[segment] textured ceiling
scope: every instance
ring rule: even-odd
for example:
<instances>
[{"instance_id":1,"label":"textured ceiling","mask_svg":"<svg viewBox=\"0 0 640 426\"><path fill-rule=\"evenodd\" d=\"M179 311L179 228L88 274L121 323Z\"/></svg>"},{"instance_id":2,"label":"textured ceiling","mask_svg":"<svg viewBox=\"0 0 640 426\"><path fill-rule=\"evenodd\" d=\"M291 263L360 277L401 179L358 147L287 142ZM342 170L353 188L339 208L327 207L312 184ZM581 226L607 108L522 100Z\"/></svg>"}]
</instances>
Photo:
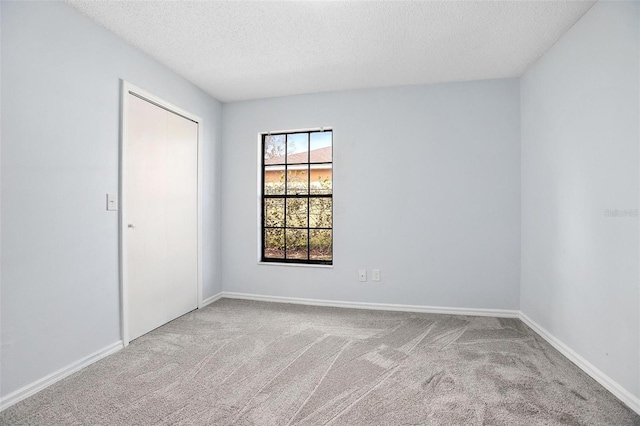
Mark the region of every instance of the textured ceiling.
<instances>
[{"instance_id":1,"label":"textured ceiling","mask_svg":"<svg viewBox=\"0 0 640 426\"><path fill-rule=\"evenodd\" d=\"M520 76L533 63L596 2L590 1L463 1L386 2L342 1L323 2L159 1L89 1L67 0L72 6L178 73L219 100L230 101L339 90Z\"/></svg>"}]
</instances>

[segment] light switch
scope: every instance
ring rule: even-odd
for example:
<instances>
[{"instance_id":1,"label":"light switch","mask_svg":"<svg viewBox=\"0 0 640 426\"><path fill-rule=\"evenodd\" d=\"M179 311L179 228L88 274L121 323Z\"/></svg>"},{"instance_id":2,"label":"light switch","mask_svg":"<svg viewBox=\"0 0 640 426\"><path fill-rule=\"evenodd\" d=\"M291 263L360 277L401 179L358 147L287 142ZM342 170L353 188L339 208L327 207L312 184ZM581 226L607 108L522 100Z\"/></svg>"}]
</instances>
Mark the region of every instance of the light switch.
<instances>
[{"instance_id":1,"label":"light switch","mask_svg":"<svg viewBox=\"0 0 640 426\"><path fill-rule=\"evenodd\" d=\"M117 195L113 193L107 193L107 210L110 211L117 211L118 209L118 204Z\"/></svg>"}]
</instances>

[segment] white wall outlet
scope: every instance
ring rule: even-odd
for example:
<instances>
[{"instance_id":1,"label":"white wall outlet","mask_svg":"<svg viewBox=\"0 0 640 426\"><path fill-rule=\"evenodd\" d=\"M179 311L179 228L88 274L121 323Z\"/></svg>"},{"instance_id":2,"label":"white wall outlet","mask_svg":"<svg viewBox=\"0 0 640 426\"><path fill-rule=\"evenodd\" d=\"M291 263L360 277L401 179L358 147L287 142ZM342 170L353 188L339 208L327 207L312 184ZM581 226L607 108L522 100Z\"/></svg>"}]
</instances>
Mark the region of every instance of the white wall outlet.
<instances>
[{"instance_id":1,"label":"white wall outlet","mask_svg":"<svg viewBox=\"0 0 640 426\"><path fill-rule=\"evenodd\" d=\"M373 269L372 272L372 281L380 281L380 269Z\"/></svg>"},{"instance_id":2,"label":"white wall outlet","mask_svg":"<svg viewBox=\"0 0 640 426\"><path fill-rule=\"evenodd\" d=\"M107 202L107 210L110 211L117 211L118 209L118 202L117 195L113 193L107 193L107 198L106 196Z\"/></svg>"},{"instance_id":3,"label":"white wall outlet","mask_svg":"<svg viewBox=\"0 0 640 426\"><path fill-rule=\"evenodd\" d=\"M366 282L367 280L367 273L366 269L359 269L358 272L358 277L360 282Z\"/></svg>"}]
</instances>

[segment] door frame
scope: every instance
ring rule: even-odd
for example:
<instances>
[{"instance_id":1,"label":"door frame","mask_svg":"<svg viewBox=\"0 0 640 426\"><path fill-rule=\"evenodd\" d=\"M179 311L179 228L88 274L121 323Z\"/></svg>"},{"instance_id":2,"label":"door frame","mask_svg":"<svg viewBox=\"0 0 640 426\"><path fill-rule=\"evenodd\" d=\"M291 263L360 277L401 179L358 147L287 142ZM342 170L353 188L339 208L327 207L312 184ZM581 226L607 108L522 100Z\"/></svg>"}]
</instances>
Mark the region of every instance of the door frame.
<instances>
[{"instance_id":1,"label":"door frame","mask_svg":"<svg viewBox=\"0 0 640 426\"><path fill-rule=\"evenodd\" d=\"M121 80L121 87L119 171L119 250L120 312L122 342L125 347L130 343L128 324L129 319L128 304L128 284L126 279L127 265L126 258L127 236L126 232L127 216L127 207L124 202L126 187L125 183L126 172L127 137L126 133L127 125L127 114L129 110L128 97L130 93L157 106L197 123L198 127L197 138L197 276L197 308L201 309L203 297L202 289L203 285L202 258L202 144L203 124L201 118L124 80Z\"/></svg>"}]
</instances>

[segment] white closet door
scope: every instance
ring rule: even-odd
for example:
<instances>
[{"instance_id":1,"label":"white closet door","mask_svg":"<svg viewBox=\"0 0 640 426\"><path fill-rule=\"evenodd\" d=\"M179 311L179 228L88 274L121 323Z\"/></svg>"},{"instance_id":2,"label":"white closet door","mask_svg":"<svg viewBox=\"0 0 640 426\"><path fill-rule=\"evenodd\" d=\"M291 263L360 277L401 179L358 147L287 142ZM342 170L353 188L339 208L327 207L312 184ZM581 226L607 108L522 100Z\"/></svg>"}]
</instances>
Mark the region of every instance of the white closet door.
<instances>
[{"instance_id":1,"label":"white closet door","mask_svg":"<svg viewBox=\"0 0 640 426\"><path fill-rule=\"evenodd\" d=\"M125 271L128 293L128 318L129 340L134 339L196 308L197 304L197 150L198 124L128 93L128 104L126 121L124 190L126 223Z\"/></svg>"}]
</instances>

